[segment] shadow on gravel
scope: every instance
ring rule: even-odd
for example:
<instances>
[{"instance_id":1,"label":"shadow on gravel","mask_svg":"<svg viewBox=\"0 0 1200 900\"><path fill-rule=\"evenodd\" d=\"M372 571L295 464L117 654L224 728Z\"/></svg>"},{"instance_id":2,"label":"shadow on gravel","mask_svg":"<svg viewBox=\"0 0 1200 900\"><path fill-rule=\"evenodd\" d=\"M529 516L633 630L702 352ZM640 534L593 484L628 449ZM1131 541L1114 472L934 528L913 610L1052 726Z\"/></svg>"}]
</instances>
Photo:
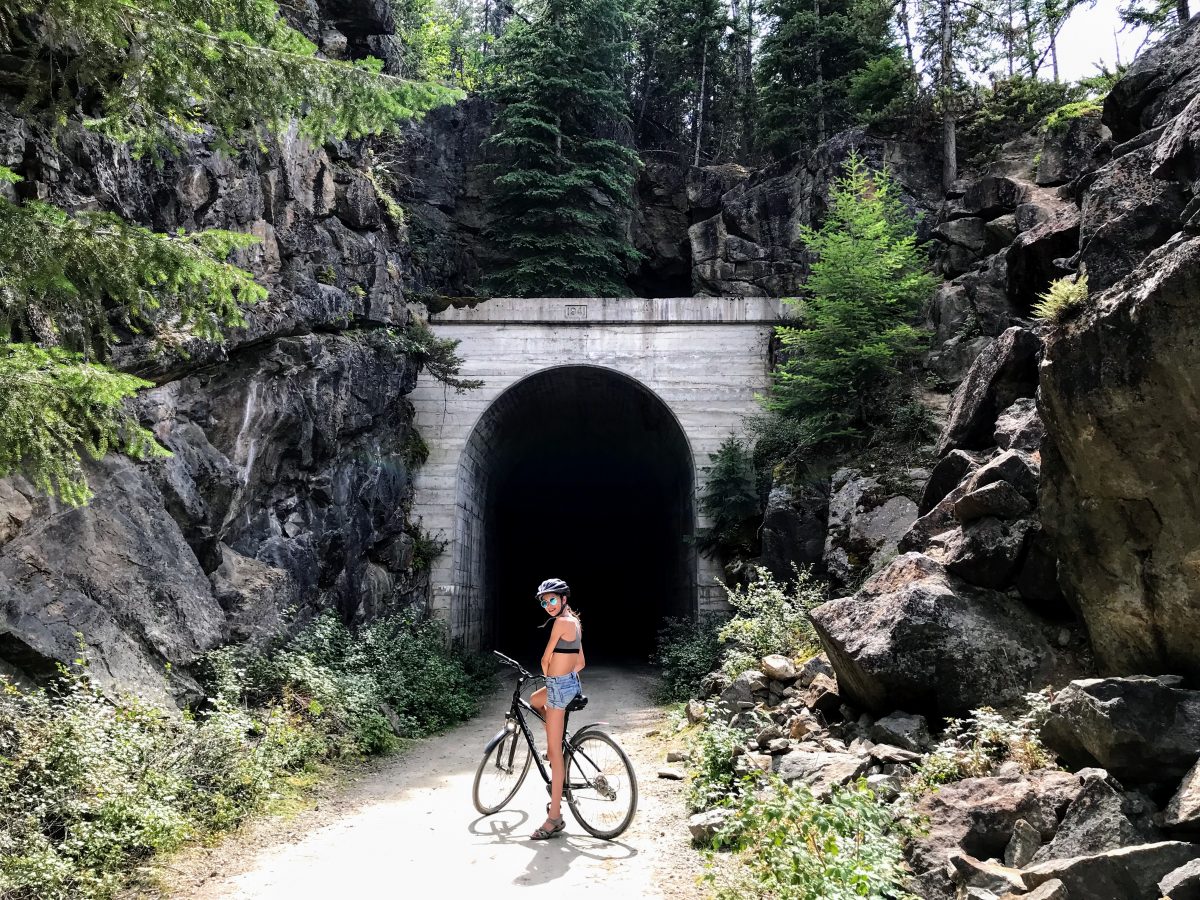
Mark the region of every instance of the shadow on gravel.
<instances>
[{"instance_id":1,"label":"shadow on gravel","mask_svg":"<svg viewBox=\"0 0 1200 900\"><path fill-rule=\"evenodd\" d=\"M489 816L481 816L470 823L468 829L472 835L489 838L491 842L508 845L528 845L534 854L527 864L525 871L513 878L513 884L520 885L546 884L559 878L568 872L573 862L581 857L598 861L616 861L632 859L640 854L636 848L619 841L605 841L582 834L578 835L566 834L544 841L533 841L528 834L532 830L529 815L519 810L505 810Z\"/></svg>"}]
</instances>

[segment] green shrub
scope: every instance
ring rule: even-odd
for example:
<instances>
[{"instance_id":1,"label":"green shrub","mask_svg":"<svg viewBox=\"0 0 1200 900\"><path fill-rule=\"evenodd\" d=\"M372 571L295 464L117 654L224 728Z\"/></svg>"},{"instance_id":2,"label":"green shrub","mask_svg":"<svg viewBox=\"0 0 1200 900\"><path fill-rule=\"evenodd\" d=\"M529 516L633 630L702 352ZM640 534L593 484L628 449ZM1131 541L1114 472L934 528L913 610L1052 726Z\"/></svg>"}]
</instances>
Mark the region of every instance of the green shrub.
<instances>
[{"instance_id":1,"label":"green shrub","mask_svg":"<svg viewBox=\"0 0 1200 900\"><path fill-rule=\"evenodd\" d=\"M727 598L736 611L734 616L718 631L718 639L725 647L722 658L722 671L734 677L747 670L758 668L762 657L771 654L780 654L798 659L806 659L819 652L819 644L809 616L809 611L827 599L825 585L808 570L795 569L795 581L790 585L777 583L767 569L757 566L747 587L725 587Z\"/></svg>"},{"instance_id":2,"label":"green shrub","mask_svg":"<svg viewBox=\"0 0 1200 900\"><path fill-rule=\"evenodd\" d=\"M324 760L385 752L397 746L396 724L403 736L418 736L447 726L475 712L468 658L447 649L439 624L407 614L388 617L352 633L334 616L327 613L274 652L257 657L240 648L225 648L206 656L205 677L212 695L201 711L173 718L133 697L106 699L90 682L82 659L54 688L24 692L0 676L0 896L8 900L103 900L114 895L138 861L187 841L233 828L278 796L290 776Z\"/></svg>"},{"instance_id":3,"label":"green shrub","mask_svg":"<svg viewBox=\"0 0 1200 900\"><path fill-rule=\"evenodd\" d=\"M991 86L978 89L974 96L974 106L962 117L957 133L959 157L978 165L994 157L1004 143L1032 130L1047 116L1063 105L1080 99L1085 92L1080 86L1015 75L998 81Z\"/></svg>"},{"instance_id":4,"label":"green shrub","mask_svg":"<svg viewBox=\"0 0 1200 900\"><path fill-rule=\"evenodd\" d=\"M712 522L711 526L700 530L695 543L704 555L717 559L724 565L755 556L757 551L757 533L762 514L752 456L742 441L735 437L728 437L715 454L710 454L711 466L708 473L707 485L700 504L702 511Z\"/></svg>"},{"instance_id":5,"label":"green shrub","mask_svg":"<svg viewBox=\"0 0 1200 900\"><path fill-rule=\"evenodd\" d=\"M740 793L742 788L753 784L753 777L740 775L735 769L736 753L748 737L745 732L713 719L707 722L692 735L689 748L690 768L686 800L691 811L702 811L728 802L730 798Z\"/></svg>"},{"instance_id":6,"label":"green shrub","mask_svg":"<svg viewBox=\"0 0 1200 900\"><path fill-rule=\"evenodd\" d=\"M1081 275L1074 279L1068 276L1054 280L1047 291L1039 295L1040 301L1032 306L1032 313L1037 318L1057 322L1061 321L1070 310L1085 303L1088 297L1088 275Z\"/></svg>"},{"instance_id":7,"label":"green shrub","mask_svg":"<svg viewBox=\"0 0 1200 900\"><path fill-rule=\"evenodd\" d=\"M938 785L972 777L985 775L1002 762L1014 762L1024 771L1054 766L1054 756L1041 742L1039 732L1049 713L1049 698L1045 692L1026 694L1026 711L1010 720L988 706L973 711L968 719L950 721L938 746L922 760L909 789L914 792L932 789Z\"/></svg>"},{"instance_id":8,"label":"green shrub","mask_svg":"<svg viewBox=\"0 0 1200 900\"><path fill-rule=\"evenodd\" d=\"M879 801L863 780L845 788L835 788L827 800L817 799L805 785L791 785L770 776L764 789L742 795L728 824L715 836L714 845L736 851L740 865L711 869L706 877L720 900L746 900L751 897L778 900L918 900L903 888L906 876L901 841L910 828L890 808Z\"/></svg>"},{"instance_id":9,"label":"green shrub","mask_svg":"<svg viewBox=\"0 0 1200 900\"><path fill-rule=\"evenodd\" d=\"M848 101L860 123L877 128L894 129L902 126L906 120L911 119L918 101L916 74L900 48L894 48L888 52L872 59L849 79Z\"/></svg>"},{"instance_id":10,"label":"green shrub","mask_svg":"<svg viewBox=\"0 0 1200 900\"><path fill-rule=\"evenodd\" d=\"M725 617L708 614L696 618L667 618L659 632L654 663L661 667L661 680L656 691L660 703L684 701L696 695L703 677L720 665L721 646L717 636L718 627Z\"/></svg>"},{"instance_id":11,"label":"green shrub","mask_svg":"<svg viewBox=\"0 0 1200 900\"><path fill-rule=\"evenodd\" d=\"M1085 116L1098 115L1103 112L1103 105L1102 100L1092 99L1087 99L1068 103L1059 107L1046 117L1044 125L1045 132L1056 133L1066 130L1071 121Z\"/></svg>"}]
</instances>

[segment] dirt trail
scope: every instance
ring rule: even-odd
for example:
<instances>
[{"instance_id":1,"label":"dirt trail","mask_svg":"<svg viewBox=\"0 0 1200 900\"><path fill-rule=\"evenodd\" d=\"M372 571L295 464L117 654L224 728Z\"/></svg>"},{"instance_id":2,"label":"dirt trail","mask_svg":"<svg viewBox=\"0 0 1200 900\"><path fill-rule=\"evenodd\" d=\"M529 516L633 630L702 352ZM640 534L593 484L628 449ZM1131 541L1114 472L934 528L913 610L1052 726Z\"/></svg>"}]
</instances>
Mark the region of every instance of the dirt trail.
<instances>
[{"instance_id":1,"label":"dirt trail","mask_svg":"<svg viewBox=\"0 0 1200 900\"><path fill-rule=\"evenodd\" d=\"M668 745L654 733L664 726L663 714L647 697L653 680L645 673L590 667L583 674L590 707L572 716L572 727L603 719L632 759L639 780L640 800L634 823L615 843L593 839L573 820L566 804L567 832L547 842L532 842L527 836L544 820L545 788L534 767L510 807L494 816L479 817L471 803L472 780L485 742L500 726L512 689L505 670L500 687L477 718L447 733L419 742L402 757L385 762L356 783L338 789L316 810L287 821L261 824L213 848L202 849L172 862L165 879L172 885L171 900L286 900L412 897L568 897L577 890L597 898L688 900L705 896L696 879L703 867L688 842L680 783L656 778Z\"/></svg>"}]
</instances>

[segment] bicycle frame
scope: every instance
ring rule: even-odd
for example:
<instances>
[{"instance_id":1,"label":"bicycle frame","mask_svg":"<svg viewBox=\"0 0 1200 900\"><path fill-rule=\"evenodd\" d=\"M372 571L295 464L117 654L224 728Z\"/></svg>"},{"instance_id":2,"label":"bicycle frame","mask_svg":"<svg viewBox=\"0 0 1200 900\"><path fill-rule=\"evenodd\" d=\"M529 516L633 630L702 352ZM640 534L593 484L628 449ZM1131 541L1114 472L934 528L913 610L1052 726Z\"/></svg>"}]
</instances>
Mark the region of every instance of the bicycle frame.
<instances>
[{"instance_id":1,"label":"bicycle frame","mask_svg":"<svg viewBox=\"0 0 1200 900\"><path fill-rule=\"evenodd\" d=\"M527 722L523 711L527 710L539 720L544 721L544 717L535 710L530 703L520 696L520 691L524 684L533 676L522 669L518 669L518 678L509 712L506 716L505 726L490 739L485 749L485 754L490 752L507 734L519 727L521 732L529 746L533 760L536 764L542 780L548 785L551 781L551 776L537 751L535 740ZM563 747L564 760L569 750L577 753L577 748L571 743L572 735L566 728L569 712L564 718ZM609 723L599 721L590 723L577 730L577 734L585 731L589 728ZM571 785L564 782L564 792L569 792ZM516 750L516 742L513 743L512 755ZM509 765L513 764L510 758Z\"/></svg>"}]
</instances>

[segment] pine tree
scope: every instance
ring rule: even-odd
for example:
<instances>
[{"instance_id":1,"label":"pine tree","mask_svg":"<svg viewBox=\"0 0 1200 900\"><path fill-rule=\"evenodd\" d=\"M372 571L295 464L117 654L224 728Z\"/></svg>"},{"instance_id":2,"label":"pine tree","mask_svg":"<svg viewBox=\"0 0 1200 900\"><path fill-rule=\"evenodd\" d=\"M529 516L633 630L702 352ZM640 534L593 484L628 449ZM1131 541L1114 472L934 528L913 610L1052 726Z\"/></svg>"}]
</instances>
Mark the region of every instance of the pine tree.
<instances>
[{"instance_id":1,"label":"pine tree","mask_svg":"<svg viewBox=\"0 0 1200 900\"><path fill-rule=\"evenodd\" d=\"M637 157L628 145L629 113L624 81L624 18L618 0L547 0L541 12L529 21L512 24L499 52L500 79L492 94L503 105L487 143L498 162L489 168L496 176L488 199L492 220L487 234L502 260L486 284L495 293L523 296L609 296L625 294L624 265L637 256L629 242L626 226Z\"/></svg>"},{"instance_id":2,"label":"pine tree","mask_svg":"<svg viewBox=\"0 0 1200 900\"><path fill-rule=\"evenodd\" d=\"M720 560L724 566L736 559L749 559L755 555L755 545L762 512L756 487L756 480L752 457L740 439L731 436L723 442L717 453L709 454L712 465L709 471L706 489L701 501L701 510L711 519L711 525L699 532L696 543L703 554Z\"/></svg>"},{"instance_id":3,"label":"pine tree","mask_svg":"<svg viewBox=\"0 0 1200 900\"><path fill-rule=\"evenodd\" d=\"M936 283L916 242L914 223L899 199L893 180L884 172L871 172L860 157L850 156L843 175L832 189L828 216L818 231L804 226L800 233L814 259L802 298L788 301L798 308L801 324L777 329L787 360L776 369L767 408L801 423L810 444L856 439L873 421L872 399L901 362L918 350L921 334L909 324Z\"/></svg>"},{"instance_id":4,"label":"pine tree","mask_svg":"<svg viewBox=\"0 0 1200 900\"><path fill-rule=\"evenodd\" d=\"M765 0L762 9L770 24L759 51L757 77L759 118L757 128L759 145L779 157L823 140L854 122L854 112L848 101L852 77L872 60L888 52L892 41L889 31L891 6L877 0Z\"/></svg>"}]
</instances>

